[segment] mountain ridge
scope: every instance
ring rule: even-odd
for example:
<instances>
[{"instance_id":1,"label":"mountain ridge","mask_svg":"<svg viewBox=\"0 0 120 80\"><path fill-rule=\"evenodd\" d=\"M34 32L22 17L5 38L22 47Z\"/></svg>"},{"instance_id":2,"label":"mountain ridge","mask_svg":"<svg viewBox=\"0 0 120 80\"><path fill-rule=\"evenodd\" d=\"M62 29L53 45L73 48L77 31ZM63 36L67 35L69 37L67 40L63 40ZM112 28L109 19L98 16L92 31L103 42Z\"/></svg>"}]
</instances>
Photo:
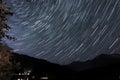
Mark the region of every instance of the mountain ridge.
<instances>
[{"instance_id":1,"label":"mountain ridge","mask_svg":"<svg viewBox=\"0 0 120 80\"><path fill-rule=\"evenodd\" d=\"M49 78L49 80L86 80L90 79L95 80L103 80L101 79L110 80L119 80L120 72L120 68L119 70L120 64L120 59L118 54L112 55L101 55L96 57L95 59L87 61L88 62L73 62L71 67L71 64L66 65L62 65L51 63L45 60L38 59L31 57L30 57L26 55L13 54L14 58L14 60L15 60L21 63L22 67L22 70L26 69L30 69L32 70L32 74L31 72L29 79L32 80L39 80L40 77L47 75ZM32 79L32 76L35 76L35 79Z\"/></svg>"}]
</instances>

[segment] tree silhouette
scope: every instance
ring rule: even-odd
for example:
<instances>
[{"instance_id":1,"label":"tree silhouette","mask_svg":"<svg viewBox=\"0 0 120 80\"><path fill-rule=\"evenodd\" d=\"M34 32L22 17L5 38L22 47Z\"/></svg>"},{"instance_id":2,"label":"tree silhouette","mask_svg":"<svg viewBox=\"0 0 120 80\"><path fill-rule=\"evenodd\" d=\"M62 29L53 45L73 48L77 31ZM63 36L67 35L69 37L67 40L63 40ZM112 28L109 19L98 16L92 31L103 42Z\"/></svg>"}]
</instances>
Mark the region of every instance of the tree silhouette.
<instances>
[{"instance_id":1,"label":"tree silhouette","mask_svg":"<svg viewBox=\"0 0 120 80\"><path fill-rule=\"evenodd\" d=\"M9 8L4 5L2 0L0 0L0 40L2 40L2 38L6 37L6 38L11 40L15 40L15 38L10 36L10 35L7 34L7 32L12 28L6 24L8 14L9 15L13 15L13 12L11 12L10 8Z\"/></svg>"},{"instance_id":2,"label":"tree silhouette","mask_svg":"<svg viewBox=\"0 0 120 80\"><path fill-rule=\"evenodd\" d=\"M0 0L0 80L10 80L11 76L13 75L13 71L12 71L15 64L18 64L16 63L13 64L10 60L11 60L11 51L12 49L7 46L2 40L4 38L6 38L10 40L15 40L15 38L7 34L7 32L12 28L6 24L7 18L7 16L12 15L13 15L13 12L11 12L10 8L6 7L3 3L3 0Z\"/></svg>"}]
</instances>

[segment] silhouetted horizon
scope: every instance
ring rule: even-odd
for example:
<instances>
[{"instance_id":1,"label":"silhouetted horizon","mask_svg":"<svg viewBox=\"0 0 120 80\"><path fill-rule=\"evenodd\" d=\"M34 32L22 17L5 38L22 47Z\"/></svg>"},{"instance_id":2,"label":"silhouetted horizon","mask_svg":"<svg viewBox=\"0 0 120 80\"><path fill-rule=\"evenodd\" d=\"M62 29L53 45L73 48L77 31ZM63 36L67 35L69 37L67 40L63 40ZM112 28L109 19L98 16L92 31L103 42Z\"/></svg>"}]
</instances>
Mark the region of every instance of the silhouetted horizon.
<instances>
[{"instance_id":1,"label":"silhouetted horizon","mask_svg":"<svg viewBox=\"0 0 120 80\"><path fill-rule=\"evenodd\" d=\"M70 79L68 80L73 80L77 79L84 80L88 79L89 76L89 79L98 80L105 79L113 80L117 80L119 79L120 71L119 66L120 68L120 58L117 57L113 55L101 55L92 60L84 62L76 62L78 63L73 62L72 64L65 65L61 65L53 63L51 63L45 60L39 59L38 59L24 55L20 55L15 53L13 53L13 59L18 62L20 62L21 66L20 72L19 70L18 73L23 72L25 71L23 70L31 70L31 73L29 77L31 79L29 80L36 80L41 77L47 75L47 76L49 79L50 80L66 80ZM32 78L32 76L35 76L35 78L33 79ZM120 55L117 55L118 56L120 57Z\"/></svg>"}]
</instances>

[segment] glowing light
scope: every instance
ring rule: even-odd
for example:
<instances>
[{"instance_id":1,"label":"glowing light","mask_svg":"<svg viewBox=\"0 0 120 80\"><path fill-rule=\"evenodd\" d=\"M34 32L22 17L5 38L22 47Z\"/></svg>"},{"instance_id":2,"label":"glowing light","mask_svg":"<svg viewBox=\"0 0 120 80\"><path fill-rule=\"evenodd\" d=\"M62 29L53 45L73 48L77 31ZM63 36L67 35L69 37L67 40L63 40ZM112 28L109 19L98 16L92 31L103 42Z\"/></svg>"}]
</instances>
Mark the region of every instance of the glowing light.
<instances>
[{"instance_id":1,"label":"glowing light","mask_svg":"<svg viewBox=\"0 0 120 80\"><path fill-rule=\"evenodd\" d=\"M40 79L44 80L48 80L48 77L41 77Z\"/></svg>"}]
</instances>

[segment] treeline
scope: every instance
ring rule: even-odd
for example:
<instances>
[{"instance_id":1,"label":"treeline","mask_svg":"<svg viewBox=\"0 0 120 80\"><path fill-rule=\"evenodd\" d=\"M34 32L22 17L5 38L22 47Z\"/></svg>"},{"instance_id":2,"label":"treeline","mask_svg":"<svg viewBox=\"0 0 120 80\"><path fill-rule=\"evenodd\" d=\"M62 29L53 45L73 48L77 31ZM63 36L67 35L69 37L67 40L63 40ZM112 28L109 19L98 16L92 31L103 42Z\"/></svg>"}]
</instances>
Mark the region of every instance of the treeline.
<instances>
[{"instance_id":1,"label":"treeline","mask_svg":"<svg viewBox=\"0 0 120 80\"><path fill-rule=\"evenodd\" d=\"M13 13L10 9L10 8L6 6L3 2L3 0L0 0L0 80L11 80L11 78L14 74L15 68L19 66L19 64L14 61L10 61L13 59L11 59L12 53L12 49L7 46L2 39L5 38L9 39L10 40L16 40L15 37L13 37L7 34L8 32L11 28L8 24L7 26L6 20L7 21L8 16L12 16L13 14Z\"/></svg>"}]
</instances>

